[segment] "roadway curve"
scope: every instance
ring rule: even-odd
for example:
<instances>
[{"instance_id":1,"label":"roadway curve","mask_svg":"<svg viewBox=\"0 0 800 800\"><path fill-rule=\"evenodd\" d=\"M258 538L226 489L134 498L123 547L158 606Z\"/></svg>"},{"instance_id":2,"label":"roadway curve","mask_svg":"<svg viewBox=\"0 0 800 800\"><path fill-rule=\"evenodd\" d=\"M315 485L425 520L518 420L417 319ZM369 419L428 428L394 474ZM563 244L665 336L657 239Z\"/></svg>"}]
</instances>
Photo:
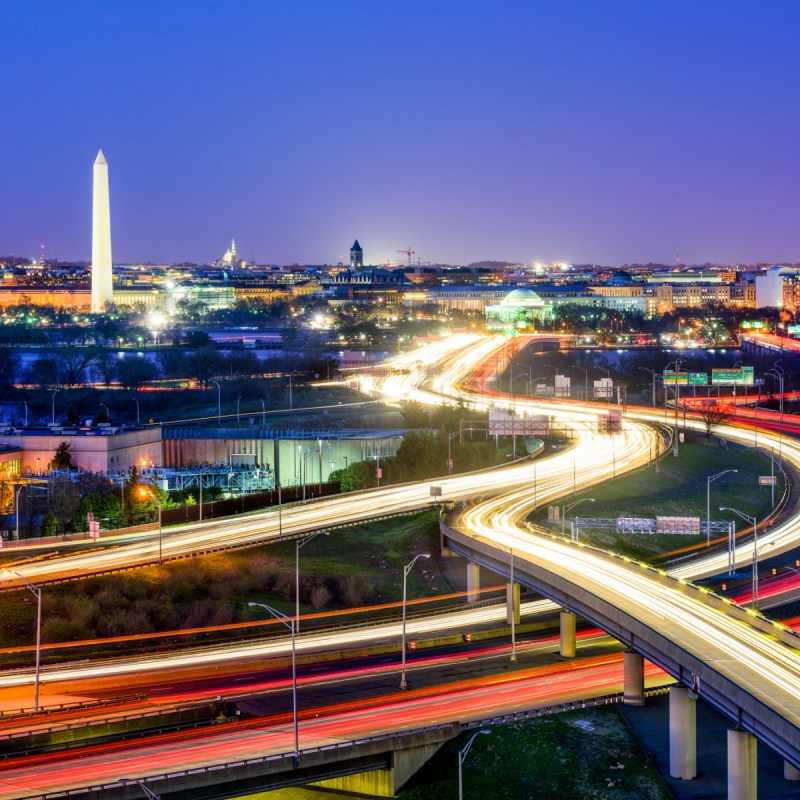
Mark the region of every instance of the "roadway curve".
<instances>
[{"instance_id":1,"label":"roadway curve","mask_svg":"<svg viewBox=\"0 0 800 800\"><path fill-rule=\"evenodd\" d=\"M490 470L346 494L284 508L280 522L276 511L177 527L165 531L162 542L164 559L184 558L213 549L237 547L289 538L335 525L355 524L384 515L431 507L430 487L432 483L442 487L442 500L461 500L503 491L535 479L543 501L563 495L567 486L582 489L644 464L657 445L657 435L653 429L639 422L630 422L623 432L612 437L612 448L607 447L608 439L601 439L588 427L581 428L572 448L540 460L534 469L528 461ZM152 535L143 540L130 542L129 537L105 537L103 547L45 560L33 560L47 545L15 549L14 554L33 559L26 563L18 562L13 568L35 583L44 584L156 563L158 559L159 538ZM417 381L420 377L413 365L424 358L428 369L436 368L444 387L450 381L467 377L475 360L497 349L498 340L467 336L452 338L429 348L393 359L391 363L395 371L385 383ZM582 411L573 413L565 409L562 415L580 423L597 417ZM0 585L0 589L20 588L21 581L8 576ZM430 402L448 402L447 396L419 391Z\"/></svg>"}]
</instances>

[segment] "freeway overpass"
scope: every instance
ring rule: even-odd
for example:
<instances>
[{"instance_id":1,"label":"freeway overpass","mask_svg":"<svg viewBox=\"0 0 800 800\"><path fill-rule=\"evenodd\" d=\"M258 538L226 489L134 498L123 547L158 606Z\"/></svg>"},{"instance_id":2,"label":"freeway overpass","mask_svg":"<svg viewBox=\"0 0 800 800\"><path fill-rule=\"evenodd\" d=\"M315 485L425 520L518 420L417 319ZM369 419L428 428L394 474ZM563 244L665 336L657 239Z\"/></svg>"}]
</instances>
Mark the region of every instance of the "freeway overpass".
<instances>
[{"instance_id":1,"label":"freeway overpass","mask_svg":"<svg viewBox=\"0 0 800 800\"><path fill-rule=\"evenodd\" d=\"M624 564L613 564L600 555L570 548L563 543L533 538L516 524L531 504L530 489L482 503L470 512L463 527L448 534L456 547L465 548L476 562L493 560L497 572L510 573L509 547L521 561L526 581L566 608L566 620L577 611L598 624L675 674L701 695L720 704L743 729L759 735L793 764L800 762L798 747L798 657L786 644L773 642L763 631L736 618L734 624L716 609L684 591L683 586L663 583ZM587 435L581 442L581 485L587 486L612 476L607 443L619 448L614 459L614 472L623 462L629 468L650 460L642 451L649 429L638 422L660 421L660 416L638 409L625 424L625 435L601 439ZM454 387L476 359L492 354L497 344L480 340L474 348L450 354L450 363L434 381L436 391L416 388L417 378L412 369L384 380L391 396L409 396L428 402L441 402L444 397L463 399L478 407L509 402L507 397L478 398ZM575 455L570 470L561 462L551 477L538 502L565 494L566 476L575 471ZM774 545L789 549L798 543L798 524L794 520L773 535ZM571 405L559 410L559 415L577 422L597 413L597 408ZM248 528L246 522L232 523L244 538L264 530L263 518ZM517 398L516 405L540 413L554 412L553 404L524 403ZM388 494L395 503L419 502L419 487L413 487L417 495ZM683 731L690 739L690 705L683 701ZM724 435L746 441L747 433L726 427ZM745 754L751 752L748 738L735 737ZM800 453L784 443L788 457L800 462ZM704 559L705 569L714 570L714 557ZM199 539L182 542L185 547L198 546ZM631 656L631 674L636 674L637 659ZM575 566L580 566L581 581L576 581ZM331 514L330 508L322 509L315 503L316 511ZM744 547L739 558L749 558ZM502 480L493 487L503 489Z\"/></svg>"}]
</instances>

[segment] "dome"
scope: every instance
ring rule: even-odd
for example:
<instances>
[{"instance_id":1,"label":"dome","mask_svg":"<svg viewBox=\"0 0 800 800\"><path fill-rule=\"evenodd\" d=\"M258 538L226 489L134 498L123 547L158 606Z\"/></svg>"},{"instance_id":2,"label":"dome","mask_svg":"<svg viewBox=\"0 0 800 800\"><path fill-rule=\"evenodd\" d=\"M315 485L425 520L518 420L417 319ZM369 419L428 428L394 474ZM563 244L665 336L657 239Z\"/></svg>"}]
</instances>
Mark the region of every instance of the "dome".
<instances>
[{"instance_id":1,"label":"dome","mask_svg":"<svg viewBox=\"0 0 800 800\"><path fill-rule=\"evenodd\" d=\"M632 276L627 272L623 270L616 270L610 277L607 282L607 285L616 286L627 286L631 284L633 280Z\"/></svg>"},{"instance_id":2,"label":"dome","mask_svg":"<svg viewBox=\"0 0 800 800\"><path fill-rule=\"evenodd\" d=\"M511 306L542 306L542 301L538 294L531 290L526 288L516 288L509 293L501 301L502 305Z\"/></svg>"}]
</instances>

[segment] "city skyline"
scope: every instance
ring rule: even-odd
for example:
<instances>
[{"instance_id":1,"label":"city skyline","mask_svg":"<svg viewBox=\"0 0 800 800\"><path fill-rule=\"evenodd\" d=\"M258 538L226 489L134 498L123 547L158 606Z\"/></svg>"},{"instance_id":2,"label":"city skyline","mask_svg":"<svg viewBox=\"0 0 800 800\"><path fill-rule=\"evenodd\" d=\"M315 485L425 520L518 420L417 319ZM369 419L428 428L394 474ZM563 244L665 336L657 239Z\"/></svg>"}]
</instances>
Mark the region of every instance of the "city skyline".
<instances>
[{"instance_id":1,"label":"city skyline","mask_svg":"<svg viewBox=\"0 0 800 800\"><path fill-rule=\"evenodd\" d=\"M0 16L12 35L7 57L26 64L9 86L8 101L19 122L0 133L7 159L2 251L28 255L39 253L66 260L89 260L92 242L86 225L92 198L85 167L100 147L114 164L114 251L119 262L209 261L232 235L241 243L241 257L264 263L334 263L347 260L347 246L355 237L364 242L369 263L405 260L397 251L410 245L421 262L464 263L486 259L609 263L674 262L678 244L685 263L790 262L800 260L793 181L797 165L791 134L800 113L792 77L792 37L800 12L792 3L533 3L194 3L61 4L4 4Z\"/></svg>"}]
</instances>

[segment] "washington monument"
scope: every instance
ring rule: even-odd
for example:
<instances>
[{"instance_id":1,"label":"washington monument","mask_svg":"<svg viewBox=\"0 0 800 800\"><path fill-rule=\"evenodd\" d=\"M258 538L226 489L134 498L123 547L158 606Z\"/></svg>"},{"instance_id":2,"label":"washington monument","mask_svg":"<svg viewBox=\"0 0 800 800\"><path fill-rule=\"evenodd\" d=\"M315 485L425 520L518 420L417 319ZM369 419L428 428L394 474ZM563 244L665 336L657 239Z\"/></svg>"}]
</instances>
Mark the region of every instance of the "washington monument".
<instances>
[{"instance_id":1,"label":"washington monument","mask_svg":"<svg viewBox=\"0 0 800 800\"><path fill-rule=\"evenodd\" d=\"M113 302L111 234L109 196L108 165L101 149L94 163L93 178L92 256L91 285L91 309L93 313L103 313Z\"/></svg>"}]
</instances>

